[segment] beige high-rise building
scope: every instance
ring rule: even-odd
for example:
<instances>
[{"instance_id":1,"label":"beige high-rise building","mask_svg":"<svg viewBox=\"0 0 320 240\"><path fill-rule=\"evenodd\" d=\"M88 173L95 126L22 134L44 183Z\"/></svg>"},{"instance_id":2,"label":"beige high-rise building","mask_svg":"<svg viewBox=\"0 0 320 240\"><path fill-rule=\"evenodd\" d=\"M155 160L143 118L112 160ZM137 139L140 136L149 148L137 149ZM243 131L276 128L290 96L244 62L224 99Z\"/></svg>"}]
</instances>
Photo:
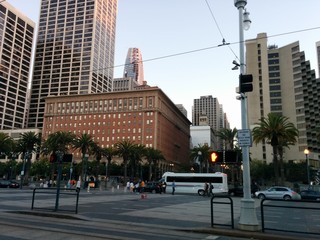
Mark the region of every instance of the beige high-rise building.
<instances>
[{"instance_id":1,"label":"beige high-rise building","mask_svg":"<svg viewBox=\"0 0 320 240\"><path fill-rule=\"evenodd\" d=\"M38 35L35 57L33 80L31 90L30 110L28 122L28 126L32 128L42 128L44 119L45 97L50 96L73 95L96 93L101 92L110 92L112 88L115 42L115 33L117 10L117 0L42 0L40 13Z\"/></svg>"},{"instance_id":2,"label":"beige high-rise building","mask_svg":"<svg viewBox=\"0 0 320 240\"><path fill-rule=\"evenodd\" d=\"M257 38L246 41L246 59L247 73L253 75L253 92L248 93L248 120L251 130L262 117L266 117L268 113L273 112L278 113L288 118L299 130L299 136L297 144L290 146L284 149L284 161L304 160L305 156L303 151L307 148L312 148L310 137L308 138L315 129L310 126L316 123L309 120L314 118L315 110L310 111L310 107L316 103L316 109L320 106L313 99L315 92L311 94L309 91L310 85L316 85L315 80L315 71L311 69L309 61L306 61L304 52L300 51L299 42L295 42L282 47L278 47L274 45L268 46L266 33L259 33ZM254 143L250 150L251 158L265 161L271 163L273 158L270 144L263 143L256 145ZM314 155L315 165L319 162L315 153Z\"/></svg>"},{"instance_id":3,"label":"beige high-rise building","mask_svg":"<svg viewBox=\"0 0 320 240\"><path fill-rule=\"evenodd\" d=\"M31 65L33 40L35 23L7 2L2 2L0 5L0 63L1 61L0 70L0 129L20 129L26 127L26 122L28 99L28 84Z\"/></svg>"}]
</instances>

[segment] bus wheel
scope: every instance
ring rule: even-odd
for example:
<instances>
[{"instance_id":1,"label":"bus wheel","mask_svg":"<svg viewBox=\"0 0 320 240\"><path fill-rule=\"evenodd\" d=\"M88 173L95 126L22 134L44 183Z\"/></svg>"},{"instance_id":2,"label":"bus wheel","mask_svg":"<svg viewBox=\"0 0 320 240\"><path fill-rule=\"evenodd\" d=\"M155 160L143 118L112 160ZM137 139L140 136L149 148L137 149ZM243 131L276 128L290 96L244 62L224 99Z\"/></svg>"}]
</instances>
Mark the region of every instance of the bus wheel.
<instances>
[{"instance_id":1,"label":"bus wheel","mask_svg":"<svg viewBox=\"0 0 320 240\"><path fill-rule=\"evenodd\" d=\"M203 189L199 189L198 192L199 197L200 196L204 196L204 190Z\"/></svg>"}]
</instances>

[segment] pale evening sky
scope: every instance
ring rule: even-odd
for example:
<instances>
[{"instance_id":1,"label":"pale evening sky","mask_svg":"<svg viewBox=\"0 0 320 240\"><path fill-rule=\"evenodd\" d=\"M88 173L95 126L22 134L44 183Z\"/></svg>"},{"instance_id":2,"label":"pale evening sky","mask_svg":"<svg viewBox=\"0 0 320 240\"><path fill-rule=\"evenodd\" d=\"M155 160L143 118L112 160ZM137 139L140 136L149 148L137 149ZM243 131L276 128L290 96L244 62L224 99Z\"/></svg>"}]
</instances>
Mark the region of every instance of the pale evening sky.
<instances>
[{"instance_id":1,"label":"pale evening sky","mask_svg":"<svg viewBox=\"0 0 320 240\"><path fill-rule=\"evenodd\" d=\"M239 59L239 48L238 11L234 6L234 0L118 0L118 9L116 39L115 66L124 65L128 48L136 47L141 49L144 65L145 78L150 86L159 86L175 104L182 103L188 112L188 117L191 122L193 99L208 95L218 98L219 102L224 108L232 127L241 128L241 116L240 101L236 100L235 89L238 85L238 79L239 71L232 71L232 61ZM251 27L245 34L245 39L255 38L258 33L265 32L269 35L268 44L275 44L281 47L296 41L300 41L300 50L306 52L306 59L310 60L312 68L317 70L316 48L315 43L320 40L320 21L319 14L320 0L248 0L247 8L252 22ZM38 22L40 4L41 0L6 0L12 5L34 21ZM123 66L115 68L114 77L122 77L123 71ZM217 47L224 37L229 46Z\"/></svg>"}]
</instances>

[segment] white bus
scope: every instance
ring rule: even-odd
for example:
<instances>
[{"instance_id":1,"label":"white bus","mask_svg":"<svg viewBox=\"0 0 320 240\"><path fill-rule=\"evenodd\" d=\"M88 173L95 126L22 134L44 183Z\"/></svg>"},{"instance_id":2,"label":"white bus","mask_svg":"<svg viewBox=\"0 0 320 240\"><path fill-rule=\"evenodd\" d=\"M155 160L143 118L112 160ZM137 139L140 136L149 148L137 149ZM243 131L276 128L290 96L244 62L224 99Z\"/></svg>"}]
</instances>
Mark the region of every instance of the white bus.
<instances>
[{"instance_id":1,"label":"white bus","mask_svg":"<svg viewBox=\"0 0 320 240\"><path fill-rule=\"evenodd\" d=\"M166 182L168 188L171 188L173 180L175 180L175 186L176 184L175 193L197 193L202 196L204 192L204 185L206 182L210 184L211 183L214 187L212 191L214 193L228 193L228 187L227 174L222 173L218 172L214 173L183 173L165 172L162 177L161 182Z\"/></svg>"}]
</instances>

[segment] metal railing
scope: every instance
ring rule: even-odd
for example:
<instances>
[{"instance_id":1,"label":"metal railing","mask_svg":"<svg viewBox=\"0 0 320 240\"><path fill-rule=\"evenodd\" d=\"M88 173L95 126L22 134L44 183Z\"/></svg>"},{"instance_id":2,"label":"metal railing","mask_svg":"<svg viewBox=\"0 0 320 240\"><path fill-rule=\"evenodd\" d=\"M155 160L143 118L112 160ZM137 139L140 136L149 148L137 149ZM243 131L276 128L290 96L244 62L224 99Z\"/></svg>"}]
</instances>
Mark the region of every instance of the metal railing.
<instances>
[{"instance_id":1,"label":"metal railing","mask_svg":"<svg viewBox=\"0 0 320 240\"><path fill-rule=\"evenodd\" d=\"M212 229L214 226L224 226L231 227L233 230L234 228L234 217L233 202L232 198L228 196L217 196L213 195L210 202L211 206L211 225ZM226 224L214 222L214 204L225 205L230 205L230 216L231 224ZM214 201L215 197L216 199L220 199L220 201ZM224 201L221 201L221 199L224 200L229 200L228 202Z\"/></svg>"},{"instance_id":2,"label":"metal railing","mask_svg":"<svg viewBox=\"0 0 320 240\"><path fill-rule=\"evenodd\" d=\"M65 209L59 208L57 209L54 205L53 208L43 207L35 207L35 201L42 201L41 204L45 205L48 205L48 202L50 205L50 199L46 198L38 199L38 197L36 200L36 195L40 198L39 195L42 194L46 195L48 194L53 196L56 197L57 192L57 188L34 188L33 190L32 203L31 210L38 209L47 210L58 211L73 212L77 215L78 211L79 193L80 191L76 189L66 189L62 191L59 192L60 195L68 195L75 196L75 209ZM47 201L44 203L46 204L43 204L43 201Z\"/></svg>"}]
</instances>

